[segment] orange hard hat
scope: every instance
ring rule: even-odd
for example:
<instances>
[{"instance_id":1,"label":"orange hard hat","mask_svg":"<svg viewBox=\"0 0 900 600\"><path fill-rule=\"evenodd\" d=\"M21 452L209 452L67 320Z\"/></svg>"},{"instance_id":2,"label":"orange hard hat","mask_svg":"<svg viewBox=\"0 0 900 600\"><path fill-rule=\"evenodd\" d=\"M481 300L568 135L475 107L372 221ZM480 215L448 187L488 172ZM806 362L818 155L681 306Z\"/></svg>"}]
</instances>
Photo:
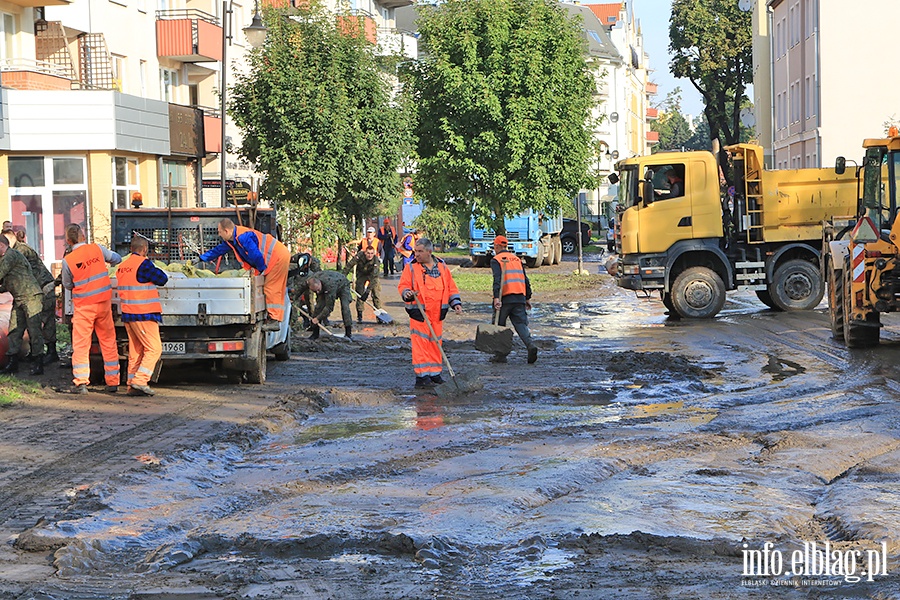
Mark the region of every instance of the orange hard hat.
<instances>
[{"instance_id":1,"label":"orange hard hat","mask_svg":"<svg viewBox=\"0 0 900 600\"><path fill-rule=\"evenodd\" d=\"M508 241L506 237L502 235L499 235L494 238L494 244L495 246L500 245L507 245Z\"/></svg>"}]
</instances>

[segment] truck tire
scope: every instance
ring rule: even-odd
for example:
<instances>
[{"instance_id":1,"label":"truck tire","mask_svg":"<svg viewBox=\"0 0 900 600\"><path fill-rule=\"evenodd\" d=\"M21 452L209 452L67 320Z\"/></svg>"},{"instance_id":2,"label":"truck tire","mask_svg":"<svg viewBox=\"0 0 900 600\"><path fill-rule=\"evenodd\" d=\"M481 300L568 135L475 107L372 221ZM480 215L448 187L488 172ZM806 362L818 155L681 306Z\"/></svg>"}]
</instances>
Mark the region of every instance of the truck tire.
<instances>
[{"instance_id":1,"label":"truck tire","mask_svg":"<svg viewBox=\"0 0 900 600\"><path fill-rule=\"evenodd\" d=\"M802 259L793 259L785 262L777 267L774 274L773 281L767 288L774 304L780 309L785 311L814 309L822 301L825 286L820 271L814 264Z\"/></svg>"},{"instance_id":2,"label":"truck tire","mask_svg":"<svg viewBox=\"0 0 900 600\"><path fill-rule=\"evenodd\" d=\"M562 260L562 256L563 252L561 239L558 237L554 238L554 243L556 250L555 258L553 264L559 265Z\"/></svg>"},{"instance_id":3,"label":"truck tire","mask_svg":"<svg viewBox=\"0 0 900 600\"><path fill-rule=\"evenodd\" d=\"M255 384L260 384L265 383L266 377L266 370L267 356L265 338L264 332L260 331L252 338L258 341L257 359L253 367L244 373L248 383Z\"/></svg>"},{"instance_id":4,"label":"truck tire","mask_svg":"<svg viewBox=\"0 0 900 600\"><path fill-rule=\"evenodd\" d=\"M843 311L843 335L845 345L849 348L863 348L878 345L880 340L880 315L876 312L870 312L867 316L865 324L850 319L851 309L850 303L851 289L849 279L852 275L849 256L845 260L843 276L843 282L844 288L841 295Z\"/></svg>"},{"instance_id":5,"label":"truck tire","mask_svg":"<svg viewBox=\"0 0 900 600\"><path fill-rule=\"evenodd\" d=\"M479 255L472 257L473 267L479 268L488 266L489 263L488 256Z\"/></svg>"},{"instance_id":6,"label":"truck tire","mask_svg":"<svg viewBox=\"0 0 900 600\"><path fill-rule=\"evenodd\" d=\"M543 263L544 255L543 257L544 247L543 243L537 243L537 256L533 258L529 257L524 258L525 263L528 268L536 268L540 267Z\"/></svg>"},{"instance_id":7,"label":"truck tire","mask_svg":"<svg viewBox=\"0 0 900 600\"><path fill-rule=\"evenodd\" d=\"M671 289L671 301L676 312L684 318L712 318L724 307L726 289L721 277L714 271L706 267L695 266L685 270L676 277Z\"/></svg>"},{"instance_id":8,"label":"truck tire","mask_svg":"<svg viewBox=\"0 0 900 600\"><path fill-rule=\"evenodd\" d=\"M832 259L828 256L825 266L828 284L828 302L832 336L836 340L843 342L844 337L843 288L844 290L843 273L838 274L833 265Z\"/></svg>"},{"instance_id":9,"label":"truck tire","mask_svg":"<svg viewBox=\"0 0 900 600\"><path fill-rule=\"evenodd\" d=\"M541 245L542 247L542 251L544 255L542 263L544 265L549 266L553 264L553 261L555 252L555 248L551 240L547 241L542 241Z\"/></svg>"},{"instance_id":10,"label":"truck tire","mask_svg":"<svg viewBox=\"0 0 900 600\"><path fill-rule=\"evenodd\" d=\"M775 304L768 290L756 290L755 292L759 300L765 305L769 308L776 311L781 311L782 309Z\"/></svg>"}]
</instances>

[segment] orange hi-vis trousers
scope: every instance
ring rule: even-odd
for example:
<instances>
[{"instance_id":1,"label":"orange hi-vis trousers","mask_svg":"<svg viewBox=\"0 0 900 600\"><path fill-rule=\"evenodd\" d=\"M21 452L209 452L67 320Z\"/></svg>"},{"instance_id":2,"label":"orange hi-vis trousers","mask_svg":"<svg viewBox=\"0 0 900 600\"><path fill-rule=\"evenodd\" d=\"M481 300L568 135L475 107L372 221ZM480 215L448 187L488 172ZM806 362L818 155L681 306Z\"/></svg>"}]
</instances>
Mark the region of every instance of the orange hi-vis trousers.
<instances>
[{"instance_id":1,"label":"orange hi-vis trousers","mask_svg":"<svg viewBox=\"0 0 900 600\"><path fill-rule=\"evenodd\" d=\"M129 341L128 374L128 385L147 385L162 354L162 348L159 330L159 323L155 321L137 321L124 323Z\"/></svg>"},{"instance_id":2,"label":"orange hi-vis trousers","mask_svg":"<svg viewBox=\"0 0 900 600\"><path fill-rule=\"evenodd\" d=\"M289 250L282 244L276 244L271 261L265 272L264 289L266 300L268 317L277 321L283 321L285 312L285 295L291 255Z\"/></svg>"},{"instance_id":3,"label":"orange hi-vis trousers","mask_svg":"<svg viewBox=\"0 0 900 600\"><path fill-rule=\"evenodd\" d=\"M432 338L427 323L410 319L410 324L413 367L417 377L441 375L443 365L440 346L442 342L442 329L443 323L440 317L442 302L442 289L431 290L426 287L420 290L420 301L424 300L425 311L437 337L436 341Z\"/></svg>"},{"instance_id":4,"label":"orange hi-vis trousers","mask_svg":"<svg viewBox=\"0 0 900 600\"><path fill-rule=\"evenodd\" d=\"M103 358L105 382L111 386L118 386L120 379L119 361L110 299L103 302L76 307L72 320L72 347L73 385L85 385L89 384L90 366L90 350L92 333L96 333Z\"/></svg>"}]
</instances>

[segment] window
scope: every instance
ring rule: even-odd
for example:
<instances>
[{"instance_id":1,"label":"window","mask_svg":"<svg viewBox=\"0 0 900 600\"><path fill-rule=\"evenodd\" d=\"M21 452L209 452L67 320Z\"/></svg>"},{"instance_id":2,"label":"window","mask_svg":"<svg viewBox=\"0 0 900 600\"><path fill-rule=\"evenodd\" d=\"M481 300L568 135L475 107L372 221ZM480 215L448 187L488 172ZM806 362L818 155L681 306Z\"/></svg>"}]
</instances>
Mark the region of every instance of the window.
<instances>
[{"instance_id":1,"label":"window","mask_svg":"<svg viewBox=\"0 0 900 600\"><path fill-rule=\"evenodd\" d=\"M135 158L113 157L112 161L113 177L113 194L115 201L115 205L117 209L126 209L131 208L131 194L139 190L138 169L138 162Z\"/></svg>"},{"instance_id":2,"label":"window","mask_svg":"<svg viewBox=\"0 0 900 600\"><path fill-rule=\"evenodd\" d=\"M11 59L15 57L14 47L14 43L16 32L16 23L14 15L7 13L0 13L0 28L2 28L2 43L0 43L0 59Z\"/></svg>"},{"instance_id":3,"label":"window","mask_svg":"<svg viewBox=\"0 0 900 600\"><path fill-rule=\"evenodd\" d=\"M147 97L147 91L146 87L147 81L147 60L140 60L139 67L140 87L141 97Z\"/></svg>"},{"instance_id":4,"label":"window","mask_svg":"<svg viewBox=\"0 0 900 600\"><path fill-rule=\"evenodd\" d=\"M114 81L114 89L121 92L125 91L124 85L126 69L125 64L125 57L120 55L112 54L110 56L111 60L112 74Z\"/></svg>"},{"instance_id":5,"label":"window","mask_svg":"<svg viewBox=\"0 0 900 600\"><path fill-rule=\"evenodd\" d=\"M167 208L169 207L174 208L186 207L187 195L187 184L186 167L184 163L167 161L164 160L161 175L160 188L161 192L160 207Z\"/></svg>"},{"instance_id":6,"label":"window","mask_svg":"<svg viewBox=\"0 0 900 600\"><path fill-rule=\"evenodd\" d=\"M176 94L179 81L178 72L174 70L165 68L161 68L160 71L161 93L161 99L167 102L175 102L177 94Z\"/></svg>"},{"instance_id":7,"label":"window","mask_svg":"<svg viewBox=\"0 0 900 600\"><path fill-rule=\"evenodd\" d=\"M665 164L667 165L651 166L649 168L653 173L652 178L655 195L655 200L664 200L684 196L685 192L685 184L684 180L685 168L685 164Z\"/></svg>"},{"instance_id":8,"label":"window","mask_svg":"<svg viewBox=\"0 0 900 600\"><path fill-rule=\"evenodd\" d=\"M807 119L811 118L812 114L812 95L811 80L808 75L805 80L805 118Z\"/></svg>"}]
</instances>

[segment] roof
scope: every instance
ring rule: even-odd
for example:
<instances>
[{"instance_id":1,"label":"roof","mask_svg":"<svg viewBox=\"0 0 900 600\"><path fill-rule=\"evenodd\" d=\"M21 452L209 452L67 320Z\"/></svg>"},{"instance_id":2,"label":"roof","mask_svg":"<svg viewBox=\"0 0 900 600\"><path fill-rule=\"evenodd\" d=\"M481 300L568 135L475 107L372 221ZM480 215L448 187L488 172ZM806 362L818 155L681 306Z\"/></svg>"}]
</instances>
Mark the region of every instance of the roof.
<instances>
[{"instance_id":1,"label":"roof","mask_svg":"<svg viewBox=\"0 0 900 600\"><path fill-rule=\"evenodd\" d=\"M596 4L587 5L595 15L600 22L605 26L610 26L615 25L618 21L620 11L624 2L614 2L616 3Z\"/></svg>"},{"instance_id":2,"label":"roof","mask_svg":"<svg viewBox=\"0 0 900 600\"><path fill-rule=\"evenodd\" d=\"M582 25L585 38L588 43L588 51L590 55L608 58L614 61L621 61L622 57L611 40L606 29L600 22L589 6L564 3L559 6L567 11L570 17L581 16Z\"/></svg>"}]
</instances>

